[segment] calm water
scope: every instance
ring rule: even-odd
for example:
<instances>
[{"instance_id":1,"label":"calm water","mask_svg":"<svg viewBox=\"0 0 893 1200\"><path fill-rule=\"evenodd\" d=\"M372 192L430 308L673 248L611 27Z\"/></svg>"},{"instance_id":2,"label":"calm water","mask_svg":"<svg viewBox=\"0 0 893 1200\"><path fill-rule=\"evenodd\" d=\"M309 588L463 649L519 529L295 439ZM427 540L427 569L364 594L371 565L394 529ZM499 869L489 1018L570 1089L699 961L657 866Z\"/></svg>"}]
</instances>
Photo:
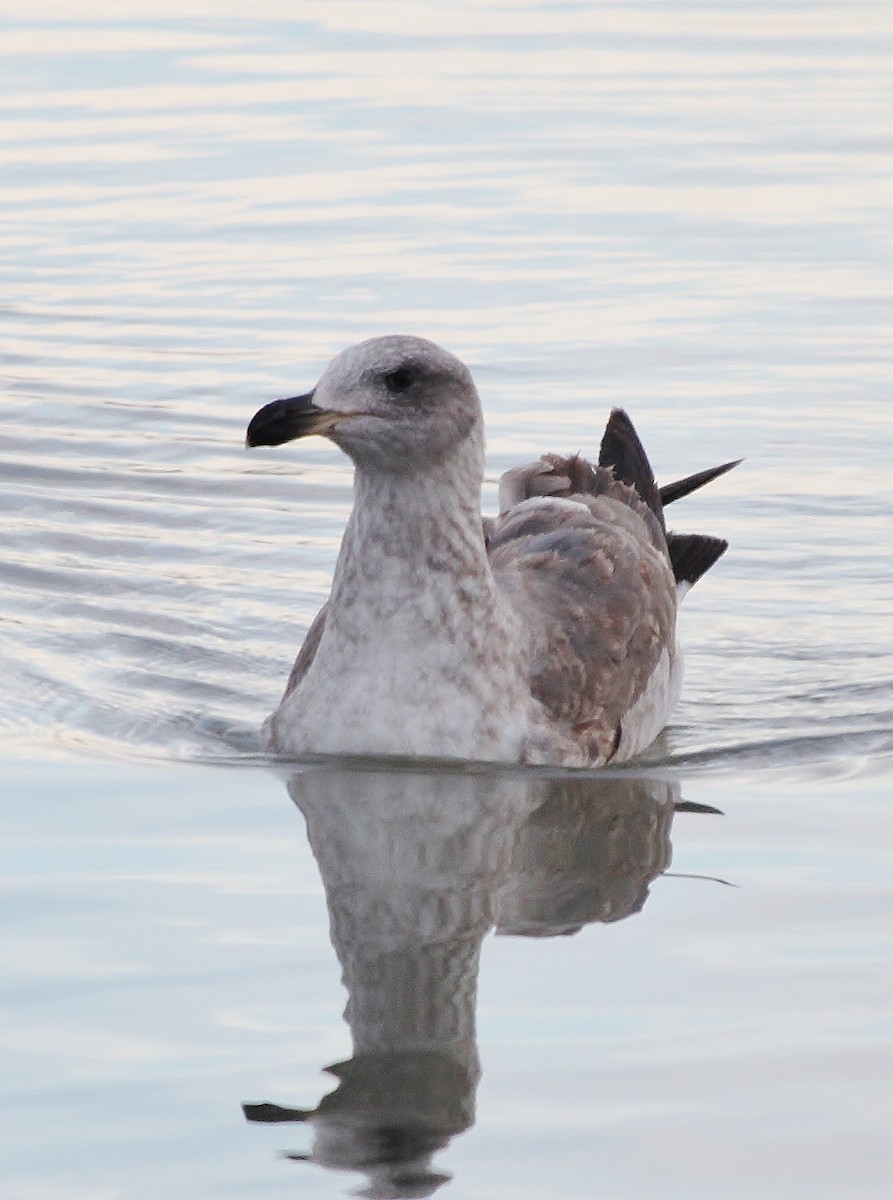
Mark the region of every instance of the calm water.
<instances>
[{"instance_id":1,"label":"calm water","mask_svg":"<svg viewBox=\"0 0 893 1200\"><path fill-rule=\"evenodd\" d=\"M885 1197L893 1190L888 1132L893 1114L893 570L890 385L893 336L893 12L884 4L467 3L258 3L90 5L90 20L53 1L6 15L0 33L0 624L2 1079L0 1194L13 1200L370 1195L533 1198ZM358 338L398 330L434 337L473 366L488 417L488 507L501 469L543 449L594 451L611 404L631 410L661 480L744 454L738 471L670 511L677 527L727 536L732 549L686 601L687 686L674 724L640 770L571 780L522 772L405 771L348 764L286 769L261 756L256 729L277 700L295 650L326 589L351 496L348 463L323 441L246 454L243 427L260 403L311 386L330 355Z\"/></svg>"}]
</instances>

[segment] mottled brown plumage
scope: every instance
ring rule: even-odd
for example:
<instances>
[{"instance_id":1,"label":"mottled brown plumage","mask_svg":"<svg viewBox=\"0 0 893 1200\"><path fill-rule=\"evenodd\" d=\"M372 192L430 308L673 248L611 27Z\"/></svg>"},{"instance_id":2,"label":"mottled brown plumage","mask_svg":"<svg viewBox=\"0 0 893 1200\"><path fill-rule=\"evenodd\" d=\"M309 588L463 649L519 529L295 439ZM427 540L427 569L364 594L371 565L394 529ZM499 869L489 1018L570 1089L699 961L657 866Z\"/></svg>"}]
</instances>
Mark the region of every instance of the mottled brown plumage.
<instances>
[{"instance_id":1,"label":"mottled brown plumage","mask_svg":"<svg viewBox=\"0 0 893 1200\"><path fill-rule=\"evenodd\" d=\"M618 481L609 467L594 467L580 457L549 456L527 468L530 492L536 497L550 478L556 484L546 501L525 500L522 493L523 471L516 471L513 483L516 503L495 521L489 540L489 559L498 584L517 609L538 614L531 665L531 689L555 720L569 725L590 759L610 760L619 745L622 717L644 693L665 647L673 641L676 612L675 590L660 519L628 484Z\"/></svg>"}]
</instances>

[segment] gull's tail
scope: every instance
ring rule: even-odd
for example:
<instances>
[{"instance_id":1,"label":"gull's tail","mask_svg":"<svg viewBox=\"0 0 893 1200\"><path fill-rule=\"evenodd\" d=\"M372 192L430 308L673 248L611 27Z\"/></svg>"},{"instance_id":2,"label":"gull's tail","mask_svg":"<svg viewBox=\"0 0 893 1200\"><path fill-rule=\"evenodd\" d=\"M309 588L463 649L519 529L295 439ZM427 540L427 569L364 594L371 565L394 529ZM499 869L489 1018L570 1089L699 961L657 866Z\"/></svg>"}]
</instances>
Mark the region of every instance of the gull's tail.
<instances>
[{"instance_id":1,"label":"gull's tail","mask_svg":"<svg viewBox=\"0 0 893 1200\"><path fill-rule=\"evenodd\" d=\"M663 510L666 505L691 493L737 466L741 460L732 461L696 473L661 487L657 486L650 464L630 418L622 409L613 409L600 447L599 466L612 468L615 478L633 487L665 527ZM687 590L718 560L728 547L728 541L707 535L666 533L668 550L675 578L681 592Z\"/></svg>"},{"instance_id":2,"label":"gull's tail","mask_svg":"<svg viewBox=\"0 0 893 1200\"><path fill-rule=\"evenodd\" d=\"M680 534L669 531L666 536L669 555L674 575L680 595L689 589L722 555L729 546L726 540L708 535L692 534Z\"/></svg>"},{"instance_id":3,"label":"gull's tail","mask_svg":"<svg viewBox=\"0 0 893 1200\"><path fill-rule=\"evenodd\" d=\"M738 459L693 474L681 479L660 487L659 492L663 507L687 495L724 474L740 464L744 460Z\"/></svg>"}]
</instances>

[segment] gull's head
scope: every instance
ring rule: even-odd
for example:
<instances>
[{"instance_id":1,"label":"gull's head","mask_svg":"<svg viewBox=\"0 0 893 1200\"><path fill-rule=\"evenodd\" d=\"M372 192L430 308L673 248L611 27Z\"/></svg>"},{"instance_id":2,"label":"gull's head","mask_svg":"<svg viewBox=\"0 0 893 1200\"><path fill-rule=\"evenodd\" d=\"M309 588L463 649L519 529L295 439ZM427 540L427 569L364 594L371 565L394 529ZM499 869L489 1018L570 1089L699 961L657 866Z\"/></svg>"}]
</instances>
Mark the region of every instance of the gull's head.
<instances>
[{"instance_id":1,"label":"gull's head","mask_svg":"<svg viewBox=\"0 0 893 1200\"><path fill-rule=\"evenodd\" d=\"M353 459L358 467L398 474L426 468L449 459L466 447L478 458L482 455L483 439L480 401L468 368L456 357L430 341L413 336L395 335L370 339L343 351L332 361L313 390L305 395L274 401L255 414L248 427L246 443L249 447L279 444L311 434L325 434Z\"/></svg>"}]
</instances>

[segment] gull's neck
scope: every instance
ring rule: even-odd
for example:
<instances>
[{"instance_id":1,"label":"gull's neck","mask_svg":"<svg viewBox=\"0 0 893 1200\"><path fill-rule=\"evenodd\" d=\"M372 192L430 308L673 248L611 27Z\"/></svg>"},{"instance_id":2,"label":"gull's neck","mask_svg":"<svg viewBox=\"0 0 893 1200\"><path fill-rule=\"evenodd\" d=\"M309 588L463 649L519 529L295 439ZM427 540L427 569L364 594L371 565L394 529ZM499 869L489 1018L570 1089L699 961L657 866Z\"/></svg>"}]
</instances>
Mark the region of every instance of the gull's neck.
<instances>
[{"instance_id":1,"label":"gull's neck","mask_svg":"<svg viewBox=\"0 0 893 1200\"><path fill-rule=\"evenodd\" d=\"M356 468L354 506L344 536L333 580L329 619L340 623L356 605L376 609L376 615L383 623L396 616L404 625L408 608L427 598L429 608L440 597L456 599L457 588L472 609L495 601L495 587L487 557L480 510L482 472L479 454L468 451L418 473L382 473Z\"/></svg>"},{"instance_id":2,"label":"gull's neck","mask_svg":"<svg viewBox=\"0 0 893 1200\"><path fill-rule=\"evenodd\" d=\"M322 636L307 675L286 699L274 719L275 744L291 752L388 754L516 761L523 751L530 702L526 637L513 611L499 593L488 562L480 512L481 455L471 452L418 474L356 472L354 505L337 562Z\"/></svg>"}]
</instances>

